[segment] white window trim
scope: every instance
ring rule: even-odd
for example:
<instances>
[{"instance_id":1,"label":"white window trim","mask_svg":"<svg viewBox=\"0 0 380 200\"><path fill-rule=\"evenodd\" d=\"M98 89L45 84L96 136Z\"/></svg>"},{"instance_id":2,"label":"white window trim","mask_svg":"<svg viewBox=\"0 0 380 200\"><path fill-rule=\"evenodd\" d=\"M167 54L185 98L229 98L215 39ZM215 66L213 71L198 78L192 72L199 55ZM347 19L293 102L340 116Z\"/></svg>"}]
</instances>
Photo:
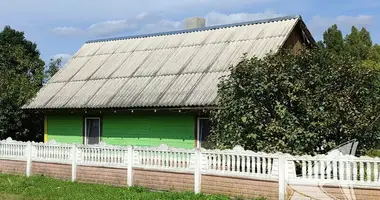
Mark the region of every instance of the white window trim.
<instances>
[{"instance_id":1,"label":"white window trim","mask_svg":"<svg viewBox=\"0 0 380 200\"><path fill-rule=\"evenodd\" d=\"M87 119L95 119L99 120L99 139L98 143L100 143L101 137L100 139L101 135L101 118L99 117L85 117L85 128L84 133L85 131L84 136L84 145L88 145L87 134Z\"/></svg>"},{"instance_id":2,"label":"white window trim","mask_svg":"<svg viewBox=\"0 0 380 200\"><path fill-rule=\"evenodd\" d=\"M198 118L197 119L197 141L196 148L200 148L201 147L200 144L201 146L200 137L200 120L205 119L211 120L209 119L211 118L204 117L200 117Z\"/></svg>"}]
</instances>

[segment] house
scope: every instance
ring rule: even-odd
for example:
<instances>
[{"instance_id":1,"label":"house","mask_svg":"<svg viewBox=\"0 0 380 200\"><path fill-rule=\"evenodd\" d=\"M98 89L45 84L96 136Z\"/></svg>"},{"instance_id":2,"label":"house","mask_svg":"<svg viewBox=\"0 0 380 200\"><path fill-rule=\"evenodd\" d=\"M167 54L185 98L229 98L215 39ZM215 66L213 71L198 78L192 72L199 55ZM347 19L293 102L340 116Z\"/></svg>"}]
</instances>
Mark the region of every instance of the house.
<instances>
[{"instance_id":1,"label":"house","mask_svg":"<svg viewBox=\"0 0 380 200\"><path fill-rule=\"evenodd\" d=\"M229 73L229 66L237 64L245 53L247 57L262 57L269 53L273 53L282 48L291 47L295 52L304 44L314 46L315 42L300 16L290 16L279 18L210 27L204 27L204 19L192 18L187 20L188 29L177 31L89 41L85 43L65 65L38 93L23 109L42 110L45 114L45 142L53 139L58 142L70 143L96 144L101 141L114 145L142 145L157 146L161 144L167 144L174 147L193 148L200 145L210 132L208 115L211 108L215 108L217 95L217 85L221 77Z\"/></svg>"}]
</instances>

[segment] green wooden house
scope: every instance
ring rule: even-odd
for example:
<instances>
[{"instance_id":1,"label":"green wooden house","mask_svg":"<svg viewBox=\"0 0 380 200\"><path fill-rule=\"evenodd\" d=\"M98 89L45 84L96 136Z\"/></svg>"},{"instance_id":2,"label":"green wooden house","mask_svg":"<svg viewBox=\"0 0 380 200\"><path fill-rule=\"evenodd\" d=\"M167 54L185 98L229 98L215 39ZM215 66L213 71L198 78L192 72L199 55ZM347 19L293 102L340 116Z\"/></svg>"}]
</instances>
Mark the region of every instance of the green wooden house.
<instances>
[{"instance_id":1,"label":"green wooden house","mask_svg":"<svg viewBox=\"0 0 380 200\"><path fill-rule=\"evenodd\" d=\"M285 47L292 47L296 52L302 44L311 45L316 43L299 15L280 18L209 27L204 27L204 19L196 18L189 19L186 24L192 28L179 31L98 40L86 42L65 65L37 94L23 109L42 110L45 114L45 142L52 140L63 143L97 144L102 141L112 145L136 145L157 146L163 143L174 147L189 148L199 147L210 132L208 114L210 109L214 109L217 101L217 85L221 77L228 75L230 66L238 63L244 54L248 57L261 57Z\"/></svg>"}]
</instances>

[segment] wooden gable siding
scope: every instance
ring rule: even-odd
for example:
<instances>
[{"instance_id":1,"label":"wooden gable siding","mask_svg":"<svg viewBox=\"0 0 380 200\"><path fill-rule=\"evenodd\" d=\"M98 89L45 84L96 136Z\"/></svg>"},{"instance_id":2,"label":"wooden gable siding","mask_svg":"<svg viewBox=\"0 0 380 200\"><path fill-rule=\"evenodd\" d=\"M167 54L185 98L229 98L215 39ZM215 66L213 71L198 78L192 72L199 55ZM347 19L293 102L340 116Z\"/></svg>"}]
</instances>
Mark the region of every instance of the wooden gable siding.
<instances>
[{"instance_id":1,"label":"wooden gable siding","mask_svg":"<svg viewBox=\"0 0 380 200\"><path fill-rule=\"evenodd\" d=\"M296 53L301 50L303 46L305 43L305 41L303 37L302 30L300 26L300 23L299 23L294 27L293 31L290 34L288 38L285 42L283 48L291 48L294 53Z\"/></svg>"}]
</instances>

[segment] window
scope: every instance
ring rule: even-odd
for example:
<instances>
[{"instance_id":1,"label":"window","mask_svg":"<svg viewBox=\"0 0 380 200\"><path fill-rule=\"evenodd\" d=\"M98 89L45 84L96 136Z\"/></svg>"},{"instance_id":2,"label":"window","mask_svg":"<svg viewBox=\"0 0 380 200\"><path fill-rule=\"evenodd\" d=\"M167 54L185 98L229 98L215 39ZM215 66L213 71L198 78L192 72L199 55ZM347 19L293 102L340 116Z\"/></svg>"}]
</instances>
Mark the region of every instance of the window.
<instances>
[{"instance_id":1,"label":"window","mask_svg":"<svg viewBox=\"0 0 380 200\"><path fill-rule=\"evenodd\" d=\"M85 126L84 131L85 129L84 136L84 143L85 145L98 144L100 143L101 133L101 119L98 117L88 117L86 118L85 119Z\"/></svg>"},{"instance_id":2,"label":"window","mask_svg":"<svg viewBox=\"0 0 380 200\"><path fill-rule=\"evenodd\" d=\"M210 134L210 129L211 131L210 124L210 120L207 118L198 118L197 137L197 147L208 148L210 148L207 141L208 137Z\"/></svg>"}]
</instances>

